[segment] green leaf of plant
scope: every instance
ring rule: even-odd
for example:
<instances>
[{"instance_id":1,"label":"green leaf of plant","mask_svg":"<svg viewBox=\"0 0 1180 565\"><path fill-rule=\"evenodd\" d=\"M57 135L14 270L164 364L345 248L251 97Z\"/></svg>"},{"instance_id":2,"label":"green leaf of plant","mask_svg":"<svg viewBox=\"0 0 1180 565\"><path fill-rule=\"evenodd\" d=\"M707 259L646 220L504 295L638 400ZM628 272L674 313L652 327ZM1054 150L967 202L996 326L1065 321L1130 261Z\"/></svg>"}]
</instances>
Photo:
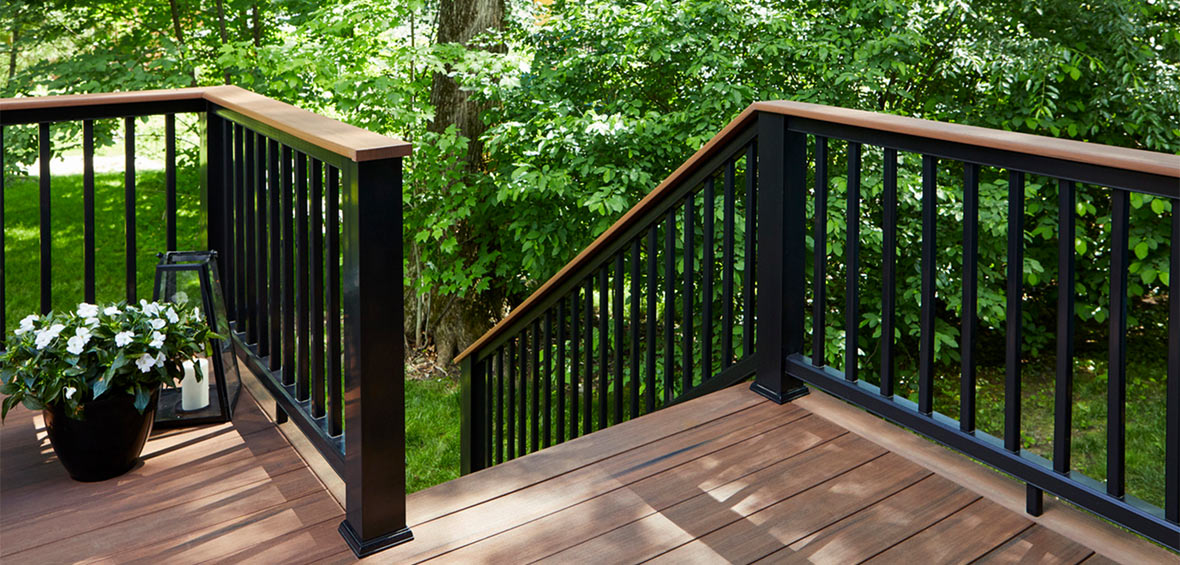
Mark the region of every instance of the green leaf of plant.
<instances>
[{"instance_id":1,"label":"green leaf of plant","mask_svg":"<svg viewBox=\"0 0 1180 565\"><path fill-rule=\"evenodd\" d=\"M1141 260L1146 258L1148 254L1149 250L1149 246L1146 241L1142 241L1135 246L1134 251L1137 257Z\"/></svg>"},{"instance_id":2,"label":"green leaf of plant","mask_svg":"<svg viewBox=\"0 0 1180 565\"><path fill-rule=\"evenodd\" d=\"M150 400L150 395L144 388L136 386L135 402L134 405L137 410L142 414Z\"/></svg>"}]
</instances>

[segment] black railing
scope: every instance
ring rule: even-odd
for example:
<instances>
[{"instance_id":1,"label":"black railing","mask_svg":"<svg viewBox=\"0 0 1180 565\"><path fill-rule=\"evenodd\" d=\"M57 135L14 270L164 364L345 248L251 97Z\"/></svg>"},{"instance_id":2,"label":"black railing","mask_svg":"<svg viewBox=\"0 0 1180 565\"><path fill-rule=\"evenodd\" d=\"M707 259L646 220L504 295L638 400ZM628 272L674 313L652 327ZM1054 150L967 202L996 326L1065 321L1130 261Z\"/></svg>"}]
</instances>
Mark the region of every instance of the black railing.
<instances>
[{"instance_id":1,"label":"black railing","mask_svg":"<svg viewBox=\"0 0 1180 565\"><path fill-rule=\"evenodd\" d=\"M95 273L94 119L123 118L125 131L124 230L125 299L137 300L135 122L141 116L165 114L166 246L171 251L177 243L176 113L194 113L199 117L201 194L196 220L208 248L217 250L228 314L240 358L274 397L280 421L291 420L346 482L346 518L339 531L360 556L411 539L405 515L405 463L401 292L402 264L400 230L402 157L410 152L407 143L362 131L231 86L214 88L70 97L3 100L0 104L0 125L38 124L40 163L40 310L46 313L56 305L95 300ZM51 209L51 126L82 120L84 236L82 266L85 289L81 296L52 296L53 277L74 275L53 271ZM4 327L8 296L0 285L0 327Z\"/></svg>"},{"instance_id":2,"label":"black railing","mask_svg":"<svg viewBox=\"0 0 1180 565\"><path fill-rule=\"evenodd\" d=\"M755 375L753 389L781 403L806 392L805 382L987 463L1028 483L1029 513L1039 514L1044 490L1173 548L1180 548L1180 278L1180 163L1174 156L796 103L759 103L748 110L569 265L463 354L464 473L477 470L548 445L551 424L560 443L568 413L570 438ZM1126 364L1129 201L1132 192L1168 199L1172 203L1166 420L1163 508L1126 493ZM1106 482L1097 482L1070 467L1075 316L1075 201L1077 184L1100 187L1112 200ZM1058 244L1057 357L1052 462L1021 447L1022 327L1025 178L1031 174L1056 180L1060 239ZM1005 366L1002 439L976 429L977 399L980 178L1008 176ZM939 214L951 212L938 204L937 190L962 190L963 243L962 290L960 400L958 420L935 411L936 333L939 300L935 284L940 262L936 225ZM876 360L859 352L864 284L861 183L865 147L881 148L881 338ZM845 182L843 371L827 365L840 347L827 334L829 168L833 163L833 141L844 148ZM898 297L898 159L907 152L921 159L918 288ZM916 402L898 394L898 307L916 299L918 311ZM939 168L962 168L962 186L940 185ZM719 240L723 259L721 293L716 293L711 266ZM716 179L721 179L722 237L715 238ZM737 175L747 180L740 208L732 205ZM735 224L746 227L738 261L733 247ZM729 332L737 324L744 329L737 353ZM808 210L814 220L810 250L807 244ZM706 210L702 229L693 222L702 204ZM722 337L712 335L720 312ZM708 266L701 274L693 265L703 259ZM622 410L624 396L631 398L631 410ZM809 284L806 256L813 254ZM597 407L597 428L588 412Z\"/></svg>"}]
</instances>

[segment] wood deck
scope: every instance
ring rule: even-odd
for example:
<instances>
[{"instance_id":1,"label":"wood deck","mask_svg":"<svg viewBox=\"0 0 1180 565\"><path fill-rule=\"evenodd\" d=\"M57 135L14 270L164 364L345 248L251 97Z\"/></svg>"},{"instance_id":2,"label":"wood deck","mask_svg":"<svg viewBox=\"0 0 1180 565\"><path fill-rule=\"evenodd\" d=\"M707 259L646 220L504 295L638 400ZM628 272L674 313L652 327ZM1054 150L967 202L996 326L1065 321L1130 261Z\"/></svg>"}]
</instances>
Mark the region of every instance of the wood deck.
<instances>
[{"instance_id":1,"label":"wood deck","mask_svg":"<svg viewBox=\"0 0 1180 565\"><path fill-rule=\"evenodd\" d=\"M781 407L737 386L409 496L407 503L415 540L367 559L376 563L444 562L453 563L629 563L651 560L661 563L756 562L872 563L917 562L1163 563L1180 561L1177 556L1049 498L1041 518L1023 514L1023 486L819 392ZM355 561L335 530L344 513L333 496L247 395L233 424L157 435L148 443L144 465L123 478L96 484L72 483L53 459L38 416L23 410L12 413L0 436L0 560L4 563L126 562L162 563L229 562L293 563Z\"/></svg>"}]
</instances>

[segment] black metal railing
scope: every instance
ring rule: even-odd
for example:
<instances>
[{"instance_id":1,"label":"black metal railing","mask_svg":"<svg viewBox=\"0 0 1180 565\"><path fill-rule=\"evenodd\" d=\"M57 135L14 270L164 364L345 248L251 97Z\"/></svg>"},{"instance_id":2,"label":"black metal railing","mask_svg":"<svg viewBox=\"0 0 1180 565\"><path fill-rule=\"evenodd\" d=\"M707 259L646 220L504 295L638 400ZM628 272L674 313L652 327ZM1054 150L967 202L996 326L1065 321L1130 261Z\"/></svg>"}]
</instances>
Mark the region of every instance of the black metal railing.
<instances>
[{"instance_id":1,"label":"black metal railing","mask_svg":"<svg viewBox=\"0 0 1180 565\"><path fill-rule=\"evenodd\" d=\"M1170 270L1180 274L1180 159L1170 156L804 104L757 103L520 307L463 354L463 471L471 472L549 445L552 424L555 443L756 375L752 388L780 403L806 393L805 382L1015 476L1028 484L1029 513L1039 513L1044 490L1173 548L1180 548L1180 296L1180 276L1170 277L1166 419L1165 505L1158 507L1126 493L1126 364L1129 201L1132 192L1167 199L1172 203ZM1106 481L1102 484L1071 468L1071 450L1075 314L1075 197L1079 183L1107 192L1112 200ZM1052 462L1021 447L1022 332L1025 178L1032 175L1054 179L1058 189L1059 237L1055 399ZM980 179L1007 176L1007 269L1003 438L996 438L976 428L979 270ZM936 337L940 300L935 286L939 268L963 270L958 419L935 411ZM920 254L918 286L898 297L899 156L907 153L921 160L920 231L912 253ZM831 255L828 234L829 170L838 156L847 167L844 189L842 345L829 336L827 288ZM863 153L879 147L882 213L879 271L867 279L861 256L866 218L861 218ZM898 394L898 310L916 299L918 311L916 400ZM962 262L954 266L939 256L937 216L952 212L938 202L938 190L962 190ZM870 364L858 346L863 324L860 297L871 279L880 280L881 343ZM719 297L709 267L701 274L694 265L711 265L720 240L723 270ZM717 178L721 181L722 237L713 237ZM961 186L940 183L939 168L963 170ZM736 175L745 177L746 193L739 207L732 205ZM745 329L737 351L728 336L735 324ZM734 253L734 225L746 226L738 254ZM719 312L723 331L719 342L712 334ZM703 228L695 219L703 204ZM828 364L842 357L841 371ZM807 245L809 212L814 223Z\"/></svg>"},{"instance_id":2,"label":"black metal railing","mask_svg":"<svg viewBox=\"0 0 1180 565\"><path fill-rule=\"evenodd\" d=\"M176 113L196 113L201 141L198 165L201 185L199 209L184 218L197 222L207 248L217 250L228 316L241 360L274 397L280 421L291 420L346 482L346 518L339 530L359 556L411 539L406 523L403 396L402 293L388 291L402 280L400 225L402 156L410 149L404 142L370 134L233 87L116 95L3 100L0 125L39 124L40 185L40 310L46 313L56 305L95 300L95 234L94 119L123 118L125 156L123 218L126 301L137 300L135 124L140 116L165 115L166 246L173 251L177 243ZM82 266L85 289L81 296L52 296L53 277L75 276L53 261L51 128L82 120L84 237ZM0 328L8 296L0 285Z\"/></svg>"}]
</instances>

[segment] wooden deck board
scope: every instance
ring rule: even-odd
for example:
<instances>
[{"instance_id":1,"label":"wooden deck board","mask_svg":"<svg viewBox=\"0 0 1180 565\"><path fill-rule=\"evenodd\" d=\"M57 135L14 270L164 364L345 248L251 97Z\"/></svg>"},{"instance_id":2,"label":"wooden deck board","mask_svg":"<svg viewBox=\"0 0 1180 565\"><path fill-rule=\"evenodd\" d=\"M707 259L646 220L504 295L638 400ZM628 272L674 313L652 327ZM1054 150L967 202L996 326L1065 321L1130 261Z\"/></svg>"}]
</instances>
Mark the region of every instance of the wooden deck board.
<instances>
[{"instance_id":1,"label":"wooden deck board","mask_svg":"<svg viewBox=\"0 0 1180 565\"><path fill-rule=\"evenodd\" d=\"M410 495L407 502L415 540L365 559L374 563L470 563L567 562L632 563L654 558L658 563L771 563L944 562L1137 563L1179 561L1176 556L1058 503L1046 503L1047 517L1031 518L1011 506L1015 484L977 465L815 392L806 400L778 407L742 387L735 387ZM0 560L6 563L355 563L336 530L344 511L250 396L245 396L232 424L154 434L145 451L145 463L124 477L101 483L73 483L54 459L37 414L17 408L0 433ZM963 474L982 485L964 484Z\"/></svg>"}]
</instances>

